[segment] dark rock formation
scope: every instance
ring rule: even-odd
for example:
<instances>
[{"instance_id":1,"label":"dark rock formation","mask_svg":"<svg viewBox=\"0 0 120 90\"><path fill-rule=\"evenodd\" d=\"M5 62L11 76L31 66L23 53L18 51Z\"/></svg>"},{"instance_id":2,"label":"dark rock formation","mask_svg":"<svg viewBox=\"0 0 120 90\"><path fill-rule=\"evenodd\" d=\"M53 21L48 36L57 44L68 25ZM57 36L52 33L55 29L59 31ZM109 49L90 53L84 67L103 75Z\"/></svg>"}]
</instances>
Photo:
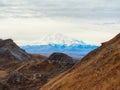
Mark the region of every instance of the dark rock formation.
<instances>
[{"instance_id":1,"label":"dark rock formation","mask_svg":"<svg viewBox=\"0 0 120 90\"><path fill-rule=\"evenodd\" d=\"M69 56L63 53L54 53L50 55L48 59L50 63L51 62L55 62L61 64L73 64L73 60L72 57Z\"/></svg>"}]
</instances>

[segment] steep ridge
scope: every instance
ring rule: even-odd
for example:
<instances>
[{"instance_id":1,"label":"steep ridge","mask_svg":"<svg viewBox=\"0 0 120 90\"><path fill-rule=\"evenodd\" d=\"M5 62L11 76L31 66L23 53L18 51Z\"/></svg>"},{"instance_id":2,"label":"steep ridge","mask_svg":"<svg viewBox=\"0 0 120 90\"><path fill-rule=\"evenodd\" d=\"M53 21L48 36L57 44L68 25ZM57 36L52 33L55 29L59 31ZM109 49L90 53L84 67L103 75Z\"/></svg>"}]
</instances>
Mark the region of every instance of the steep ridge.
<instances>
[{"instance_id":1,"label":"steep ridge","mask_svg":"<svg viewBox=\"0 0 120 90\"><path fill-rule=\"evenodd\" d=\"M7 59L11 59L24 60L30 60L31 59L31 55L27 53L16 45L13 41L12 39L9 39L5 40L0 40L0 56L1 58L5 58L7 61Z\"/></svg>"},{"instance_id":2,"label":"steep ridge","mask_svg":"<svg viewBox=\"0 0 120 90\"><path fill-rule=\"evenodd\" d=\"M101 46L95 50L91 52L86 56L70 70L60 75L53 79L43 86L40 90L120 90L120 55L120 32L118 35L109 41L102 43L102 46Z\"/></svg>"}]
</instances>

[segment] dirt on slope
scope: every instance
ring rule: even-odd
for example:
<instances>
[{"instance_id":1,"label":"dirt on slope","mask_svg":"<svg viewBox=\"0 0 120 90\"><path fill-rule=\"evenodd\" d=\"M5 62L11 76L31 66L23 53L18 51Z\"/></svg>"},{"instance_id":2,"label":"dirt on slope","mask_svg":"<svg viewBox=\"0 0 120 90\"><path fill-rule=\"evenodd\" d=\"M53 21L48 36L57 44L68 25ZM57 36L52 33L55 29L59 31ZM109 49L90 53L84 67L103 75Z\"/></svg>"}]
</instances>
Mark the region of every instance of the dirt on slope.
<instances>
[{"instance_id":1,"label":"dirt on slope","mask_svg":"<svg viewBox=\"0 0 120 90\"><path fill-rule=\"evenodd\" d=\"M95 50L91 52L86 56L70 70L60 75L53 79L42 87L40 90L120 90L120 32L118 35L109 41L102 44L100 47Z\"/></svg>"}]
</instances>

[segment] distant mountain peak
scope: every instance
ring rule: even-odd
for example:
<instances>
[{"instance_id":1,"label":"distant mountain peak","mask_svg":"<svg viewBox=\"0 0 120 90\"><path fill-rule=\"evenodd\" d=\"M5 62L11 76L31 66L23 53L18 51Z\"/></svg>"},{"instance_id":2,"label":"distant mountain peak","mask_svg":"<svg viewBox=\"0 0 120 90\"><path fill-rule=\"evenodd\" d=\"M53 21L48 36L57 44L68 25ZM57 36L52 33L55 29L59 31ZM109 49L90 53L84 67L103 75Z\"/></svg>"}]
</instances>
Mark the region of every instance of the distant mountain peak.
<instances>
[{"instance_id":1,"label":"distant mountain peak","mask_svg":"<svg viewBox=\"0 0 120 90\"><path fill-rule=\"evenodd\" d=\"M31 56L25 52L25 51L20 48L14 43L12 39L8 39L4 40L0 39L0 57L8 59L13 59L22 60L26 60L30 59Z\"/></svg>"},{"instance_id":2,"label":"distant mountain peak","mask_svg":"<svg viewBox=\"0 0 120 90\"><path fill-rule=\"evenodd\" d=\"M64 44L68 45L75 44L86 44L82 41L80 41L76 39L68 37L60 33L54 33L52 34L46 34L41 40L41 44L43 42L45 44L59 44L64 45Z\"/></svg>"},{"instance_id":3,"label":"distant mountain peak","mask_svg":"<svg viewBox=\"0 0 120 90\"><path fill-rule=\"evenodd\" d=\"M23 46L26 45L47 45L52 44L65 45L69 45L67 46L71 45L75 45L77 44L81 45L85 45L86 43L80 40L75 39L64 35L60 33L51 33L53 34L49 33L45 33L47 34L43 34L40 39L31 41L19 41L18 44Z\"/></svg>"},{"instance_id":4,"label":"distant mountain peak","mask_svg":"<svg viewBox=\"0 0 120 90\"><path fill-rule=\"evenodd\" d=\"M12 39L8 39L4 40L0 39L0 46L8 44L12 44L13 42L13 40Z\"/></svg>"}]
</instances>

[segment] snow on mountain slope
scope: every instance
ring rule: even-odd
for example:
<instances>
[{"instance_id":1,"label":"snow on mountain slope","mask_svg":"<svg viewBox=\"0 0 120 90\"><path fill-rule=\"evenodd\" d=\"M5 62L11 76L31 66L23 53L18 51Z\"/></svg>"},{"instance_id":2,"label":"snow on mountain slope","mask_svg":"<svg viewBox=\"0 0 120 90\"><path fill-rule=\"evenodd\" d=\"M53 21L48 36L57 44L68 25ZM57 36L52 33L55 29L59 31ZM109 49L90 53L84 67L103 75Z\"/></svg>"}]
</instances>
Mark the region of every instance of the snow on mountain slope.
<instances>
[{"instance_id":1,"label":"snow on mountain slope","mask_svg":"<svg viewBox=\"0 0 120 90\"><path fill-rule=\"evenodd\" d=\"M83 41L68 37L62 34L58 33L51 33L53 34L45 33L47 34L43 34L40 39L39 37L38 40L31 41L27 41L21 40L22 41L17 41L17 44L21 46L30 45L45 45L54 44L63 45L67 45L67 46L79 44L80 45L85 45L85 41L84 43Z\"/></svg>"},{"instance_id":2,"label":"snow on mountain slope","mask_svg":"<svg viewBox=\"0 0 120 90\"><path fill-rule=\"evenodd\" d=\"M65 36L63 34L57 33L53 33L55 34L50 34L44 35L46 36L42 38L41 43L48 44L48 43L51 44L58 44L63 45L66 44L64 45L78 44L83 44L81 45L86 44L82 41L76 40L76 39Z\"/></svg>"}]
</instances>

